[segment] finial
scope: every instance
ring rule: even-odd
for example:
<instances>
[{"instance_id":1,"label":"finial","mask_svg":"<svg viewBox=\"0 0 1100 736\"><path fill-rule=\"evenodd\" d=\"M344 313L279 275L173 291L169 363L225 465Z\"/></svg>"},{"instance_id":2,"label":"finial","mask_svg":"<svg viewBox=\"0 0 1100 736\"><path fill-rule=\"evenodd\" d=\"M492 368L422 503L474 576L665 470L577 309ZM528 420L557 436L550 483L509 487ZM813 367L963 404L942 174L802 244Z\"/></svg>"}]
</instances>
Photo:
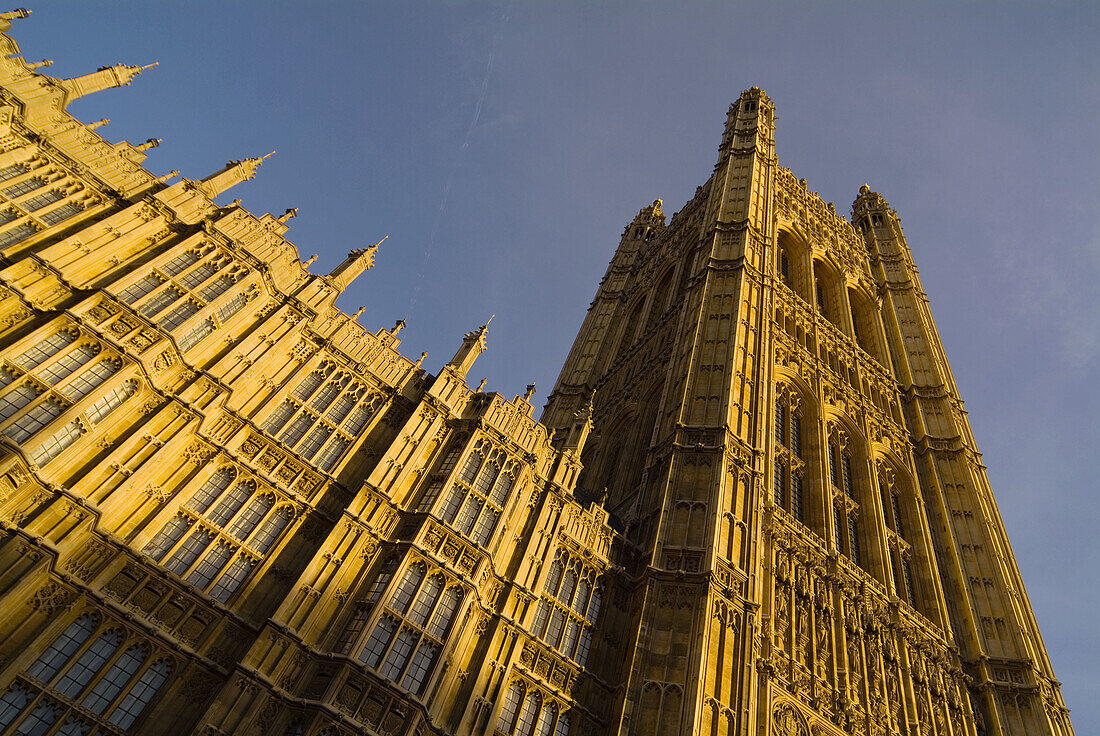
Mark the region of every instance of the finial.
<instances>
[{"instance_id":1,"label":"finial","mask_svg":"<svg viewBox=\"0 0 1100 736\"><path fill-rule=\"evenodd\" d=\"M366 306L360 306L357 310L351 317L352 321L358 319L365 311Z\"/></svg>"},{"instance_id":2,"label":"finial","mask_svg":"<svg viewBox=\"0 0 1100 736\"><path fill-rule=\"evenodd\" d=\"M236 207L240 207L242 203L242 199L236 199L232 201L231 201L228 206L236 208Z\"/></svg>"},{"instance_id":3,"label":"finial","mask_svg":"<svg viewBox=\"0 0 1100 736\"><path fill-rule=\"evenodd\" d=\"M273 151L265 156L229 161L223 169L203 179L199 183L202 190L208 197L213 198L217 196L240 182L254 178L256 171L266 159L276 152Z\"/></svg>"},{"instance_id":4,"label":"finial","mask_svg":"<svg viewBox=\"0 0 1100 736\"><path fill-rule=\"evenodd\" d=\"M488 326L495 315L492 315L486 323L480 326L477 330L465 333L462 344L452 359L446 365L452 368L460 375L464 377L468 374L469 370L478 356L485 351L487 344L486 334Z\"/></svg>"},{"instance_id":5,"label":"finial","mask_svg":"<svg viewBox=\"0 0 1100 736\"><path fill-rule=\"evenodd\" d=\"M93 130L108 124L111 120L108 118L103 118L99 120L88 124L87 125L88 129Z\"/></svg>"},{"instance_id":6,"label":"finial","mask_svg":"<svg viewBox=\"0 0 1100 736\"><path fill-rule=\"evenodd\" d=\"M418 368L422 366L429 352L425 351L421 353L421 354L415 364Z\"/></svg>"},{"instance_id":7,"label":"finial","mask_svg":"<svg viewBox=\"0 0 1100 736\"><path fill-rule=\"evenodd\" d=\"M487 383L487 378L482 378L476 390L477 393L481 393L484 389Z\"/></svg>"},{"instance_id":8,"label":"finial","mask_svg":"<svg viewBox=\"0 0 1100 736\"><path fill-rule=\"evenodd\" d=\"M10 29L12 20L25 18L32 12L24 8L20 8L15 10L2 13L0 13L0 31L6 31Z\"/></svg>"},{"instance_id":9,"label":"finial","mask_svg":"<svg viewBox=\"0 0 1100 736\"><path fill-rule=\"evenodd\" d=\"M155 138L149 138L145 142L134 147L139 152L158 147L161 143L163 139Z\"/></svg>"},{"instance_id":10,"label":"finial","mask_svg":"<svg viewBox=\"0 0 1100 736\"><path fill-rule=\"evenodd\" d=\"M397 336L406 326L406 322L405 318L401 318L396 321L394 326L391 330L391 335Z\"/></svg>"},{"instance_id":11,"label":"finial","mask_svg":"<svg viewBox=\"0 0 1100 736\"><path fill-rule=\"evenodd\" d=\"M385 235L381 240L374 244L365 248L358 248L350 251L344 261L331 271L327 276L331 283L341 293L357 276L373 267L376 253L380 244L389 237Z\"/></svg>"},{"instance_id":12,"label":"finial","mask_svg":"<svg viewBox=\"0 0 1100 736\"><path fill-rule=\"evenodd\" d=\"M523 397L524 401L529 401L533 396L535 392L536 386L534 382L526 386L526 392Z\"/></svg>"},{"instance_id":13,"label":"finial","mask_svg":"<svg viewBox=\"0 0 1100 736\"><path fill-rule=\"evenodd\" d=\"M859 194L864 195L870 193L871 190L868 184L864 183L866 184L861 185L859 189Z\"/></svg>"},{"instance_id":14,"label":"finial","mask_svg":"<svg viewBox=\"0 0 1100 736\"><path fill-rule=\"evenodd\" d=\"M40 61L28 63L28 66L32 69L37 69L46 67L51 66L54 62L50 59L44 59Z\"/></svg>"},{"instance_id":15,"label":"finial","mask_svg":"<svg viewBox=\"0 0 1100 736\"><path fill-rule=\"evenodd\" d=\"M135 66L120 64L112 66L103 67L92 73L67 79L59 80L59 84L70 94L67 103L91 93L106 89L130 85L133 78L146 70L156 66L155 62L144 66Z\"/></svg>"},{"instance_id":16,"label":"finial","mask_svg":"<svg viewBox=\"0 0 1100 736\"><path fill-rule=\"evenodd\" d=\"M313 264L318 258L318 254L315 254L310 256L310 257L307 261L303 262L303 267L307 268Z\"/></svg>"},{"instance_id":17,"label":"finial","mask_svg":"<svg viewBox=\"0 0 1100 736\"><path fill-rule=\"evenodd\" d=\"M282 215L275 219L284 224L298 214L298 208L287 208Z\"/></svg>"},{"instance_id":18,"label":"finial","mask_svg":"<svg viewBox=\"0 0 1100 736\"><path fill-rule=\"evenodd\" d=\"M180 175L181 172L178 170L173 170L162 176L157 178L156 181L162 183L167 183L167 181Z\"/></svg>"},{"instance_id":19,"label":"finial","mask_svg":"<svg viewBox=\"0 0 1100 736\"><path fill-rule=\"evenodd\" d=\"M601 506L605 504L609 495L608 488L605 486L599 494L597 501Z\"/></svg>"}]
</instances>

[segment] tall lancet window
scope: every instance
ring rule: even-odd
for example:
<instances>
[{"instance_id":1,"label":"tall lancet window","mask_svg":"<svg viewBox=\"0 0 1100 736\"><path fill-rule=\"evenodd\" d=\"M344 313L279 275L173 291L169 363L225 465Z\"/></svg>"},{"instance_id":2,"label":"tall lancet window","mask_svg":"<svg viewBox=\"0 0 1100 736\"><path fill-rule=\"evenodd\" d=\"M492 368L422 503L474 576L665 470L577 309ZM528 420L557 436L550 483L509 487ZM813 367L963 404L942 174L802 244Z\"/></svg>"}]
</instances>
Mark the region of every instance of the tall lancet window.
<instances>
[{"instance_id":1,"label":"tall lancet window","mask_svg":"<svg viewBox=\"0 0 1100 736\"><path fill-rule=\"evenodd\" d=\"M776 507L783 509L795 519L804 523L803 480L806 466L802 458L802 409L797 395L786 385L777 388L777 396L774 409L775 456L773 470L773 501Z\"/></svg>"},{"instance_id":2,"label":"tall lancet window","mask_svg":"<svg viewBox=\"0 0 1100 736\"><path fill-rule=\"evenodd\" d=\"M98 722L97 733L125 731L132 726L172 674L175 661L152 642L136 636L117 622L104 621L98 612L78 615L15 680L0 697L0 731L31 736L50 733L65 736L77 736L90 733Z\"/></svg>"},{"instance_id":3,"label":"tall lancet window","mask_svg":"<svg viewBox=\"0 0 1100 736\"><path fill-rule=\"evenodd\" d=\"M263 423L263 429L305 459L310 460L323 472L332 472L360 434L365 430L385 403L385 398L332 361L325 361L303 378L287 396L267 417Z\"/></svg>"},{"instance_id":4,"label":"tall lancet window","mask_svg":"<svg viewBox=\"0 0 1100 736\"><path fill-rule=\"evenodd\" d=\"M443 520L481 546L488 546L517 480L519 472L518 462L509 459L503 450L495 449L488 441L482 440L471 451L451 487L438 513Z\"/></svg>"},{"instance_id":5,"label":"tall lancet window","mask_svg":"<svg viewBox=\"0 0 1100 736\"><path fill-rule=\"evenodd\" d=\"M833 546L857 565L863 566L864 558L861 543L860 504L856 490L854 470L848 434L834 425L829 430L827 447L830 484L833 496Z\"/></svg>"},{"instance_id":6,"label":"tall lancet window","mask_svg":"<svg viewBox=\"0 0 1100 736\"><path fill-rule=\"evenodd\" d=\"M465 596L463 588L446 573L422 560L414 560L397 579L396 586L387 598L365 643L359 646L358 659L368 666L376 669L381 676L416 694L421 692L438 662L448 635Z\"/></svg>"},{"instance_id":7,"label":"tall lancet window","mask_svg":"<svg viewBox=\"0 0 1100 736\"><path fill-rule=\"evenodd\" d=\"M293 520L294 512L290 502L280 498L272 491L261 489L253 480L238 480L238 471L233 466L223 466L212 473L145 546L144 552L190 584L209 592L210 596L221 602L227 601L264 558Z\"/></svg>"},{"instance_id":8,"label":"tall lancet window","mask_svg":"<svg viewBox=\"0 0 1100 736\"><path fill-rule=\"evenodd\" d=\"M82 436L91 431L138 389L137 380L121 380L117 374L123 364L121 359L110 354L96 338L83 336L77 329L52 327L28 342L10 361L9 366L0 368L0 432L24 447L36 465L44 467Z\"/></svg>"}]
</instances>

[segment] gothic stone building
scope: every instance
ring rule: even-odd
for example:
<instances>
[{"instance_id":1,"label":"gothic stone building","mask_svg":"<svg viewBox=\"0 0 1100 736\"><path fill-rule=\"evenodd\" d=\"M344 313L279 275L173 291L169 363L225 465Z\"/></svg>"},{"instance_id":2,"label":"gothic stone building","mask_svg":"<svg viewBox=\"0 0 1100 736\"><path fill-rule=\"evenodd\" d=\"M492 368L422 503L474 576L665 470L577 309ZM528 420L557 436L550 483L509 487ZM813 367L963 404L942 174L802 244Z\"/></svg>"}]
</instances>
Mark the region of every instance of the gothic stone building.
<instances>
[{"instance_id":1,"label":"gothic stone building","mask_svg":"<svg viewBox=\"0 0 1100 736\"><path fill-rule=\"evenodd\" d=\"M1073 733L897 215L879 195L863 187L846 221L775 160L772 102L754 87L731 105L712 176L668 222L657 200L628 225L539 422L528 396L507 397L467 385L467 371L486 345L487 325L472 331L436 376L400 353L400 324L371 333L333 302L373 262L375 247L354 251L329 274L314 274L286 236L288 219L217 202L225 190L253 176L262 159L238 161L203 179L154 177L141 166L147 144L112 143L65 111L70 100L130 82L143 68L118 65L68 80L48 76L3 32L0 92L0 735L234 734L239 736L704 734L730 736L1069 736ZM2 31L26 11L0 15Z\"/></svg>"}]
</instances>

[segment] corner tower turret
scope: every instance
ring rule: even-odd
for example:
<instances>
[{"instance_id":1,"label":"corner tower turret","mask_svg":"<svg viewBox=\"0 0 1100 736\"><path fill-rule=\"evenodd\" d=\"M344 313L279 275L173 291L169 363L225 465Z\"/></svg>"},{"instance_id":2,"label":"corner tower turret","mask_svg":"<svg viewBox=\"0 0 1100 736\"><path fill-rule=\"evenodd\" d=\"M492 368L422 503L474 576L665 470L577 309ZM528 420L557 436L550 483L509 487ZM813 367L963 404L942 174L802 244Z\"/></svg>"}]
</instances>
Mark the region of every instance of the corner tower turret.
<instances>
[{"instance_id":1,"label":"corner tower turret","mask_svg":"<svg viewBox=\"0 0 1100 736\"><path fill-rule=\"evenodd\" d=\"M931 538L939 564L940 586L951 594L952 605L947 606L951 630L969 680L971 704L994 729L991 733L1009 733L1004 724L1017 724L1011 731L1032 734L1065 734L1055 723L1064 720L1068 725L1067 711L1011 549L1010 543L922 284L898 216L883 197L864 184L852 206L852 220L863 236L882 298L882 316L897 377L902 386L901 397L919 480L919 491L931 528L946 531Z\"/></svg>"}]
</instances>

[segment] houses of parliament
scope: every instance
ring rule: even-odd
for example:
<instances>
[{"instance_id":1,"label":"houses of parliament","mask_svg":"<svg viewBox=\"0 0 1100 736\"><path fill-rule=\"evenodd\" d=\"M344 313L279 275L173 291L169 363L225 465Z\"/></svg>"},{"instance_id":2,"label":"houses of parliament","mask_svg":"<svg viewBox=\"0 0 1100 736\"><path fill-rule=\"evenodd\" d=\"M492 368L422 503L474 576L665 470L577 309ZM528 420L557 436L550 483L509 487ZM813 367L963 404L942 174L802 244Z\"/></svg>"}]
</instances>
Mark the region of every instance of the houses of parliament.
<instances>
[{"instance_id":1,"label":"houses of parliament","mask_svg":"<svg viewBox=\"0 0 1100 736\"><path fill-rule=\"evenodd\" d=\"M130 83L147 68L118 64L66 80L25 59L11 34L27 11L0 13L0 735L477 736L1071 736L1073 731L897 213L865 185L846 220L776 160L773 103L763 90L749 88L729 107L712 174L671 218L656 199L628 223L539 420L529 393L508 397L466 380L489 338L489 324L471 329L435 376L401 352L401 324L371 332L334 301L371 267L378 245L354 250L329 273L318 273L286 237L292 215L254 214L225 194L256 174L264 159L241 159L201 178L153 175L142 166L147 143L111 142L65 109L71 100Z\"/></svg>"}]
</instances>

